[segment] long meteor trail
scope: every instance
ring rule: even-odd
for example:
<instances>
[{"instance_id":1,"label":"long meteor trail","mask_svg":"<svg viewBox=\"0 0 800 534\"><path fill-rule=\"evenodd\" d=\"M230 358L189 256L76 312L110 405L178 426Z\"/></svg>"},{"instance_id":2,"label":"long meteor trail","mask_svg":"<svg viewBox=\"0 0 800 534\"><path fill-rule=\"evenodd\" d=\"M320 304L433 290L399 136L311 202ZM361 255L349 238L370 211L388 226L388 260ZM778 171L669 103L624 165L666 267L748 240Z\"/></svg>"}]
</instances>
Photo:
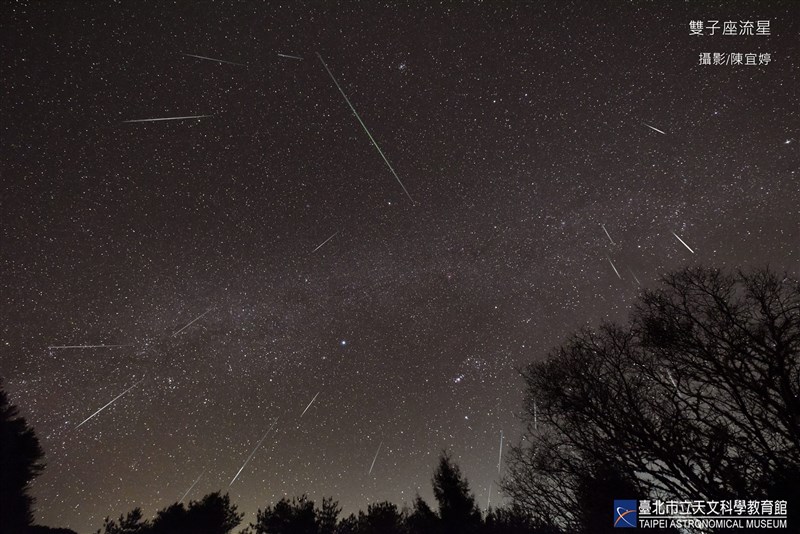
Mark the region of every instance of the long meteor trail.
<instances>
[{"instance_id":1,"label":"long meteor trail","mask_svg":"<svg viewBox=\"0 0 800 534\"><path fill-rule=\"evenodd\" d=\"M124 391L95 412L75 427L76 430L84 424L93 418L117 400L143 381L145 379L143 378L137 382Z\"/></svg>"},{"instance_id":2,"label":"long meteor trail","mask_svg":"<svg viewBox=\"0 0 800 534\"><path fill-rule=\"evenodd\" d=\"M325 63L321 55L317 52L317 56L325 69L344 98L346 102L357 119L389 169L396 179L409 199L414 203L413 199L386 157L369 131L361 118L328 67Z\"/></svg>"},{"instance_id":3,"label":"long meteor trail","mask_svg":"<svg viewBox=\"0 0 800 534\"><path fill-rule=\"evenodd\" d=\"M382 446L382 441L381 441L373 459L368 475L369 473L370 475L373 469L377 458L379 453Z\"/></svg>"},{"instance_id":4,"label":"long meteor trail","mask_svg":"<svg viewBox=\"0 0 800 534\"><path fill-rule=\"evenodd\" d=\"M213 309L211 307L210 309L194 319L183 327L172 334L172 338L173 337L181 332L187 328L207 314Z\"/></svg>"},{"instance_id":5,"label":"long meteor trail","mask_svg":"<svg viewBox=\"0 0 800 534\"><path fill-rule=\"evenodd\" d=\"M504 437L503 432L501 429L500 436L500 446L499 451L498 470L498 474L500 474L501 470L502 459L503 445L503 441Z\"/></svg>"},{"instance_id":6,"label":"long meteor trail","mask_svg":"<svg viewBox=\"0 0 800 534\"><path fill-rule=\"evenodd\" d=\"M300 417L301 419L303 416L311 406L313 404L320 392L316 392L318 393L314 396L305 409L302 413Z\"/></svg>"},{"instance_id":7,"label":"long meteor trail","mask_svg":"<svg viewBox=\"0 0 800 534\"><path fill-rule=\"evenodd\" d=\"M245 66L244 64L223 60L209 57L191 54L186 54L185 52L184 56L186 56L209 61L240 66Z\"/></svg>"},{"instance_id":8,"label":"long meteor trail","mask_svg":"<svg viewBox=\"0 0 800 534\"><path fill-rule=\"evenodd\" d=\"M179 504L183 502L184 499L188 496L191 491L196 485L205 473L207 471L203 471L200 475L189 488L178 502Z\"/></svg>"},{"instance_id":9,"label":"long meteor trail","mask_svg":"<svg viewBox=\"0 0 800 534\"><path fill-rule=\"evenodd\" d=\"M673 235L693 254L695 253L686 243L684 240L682 240L673 230Z\"/></svg>"},{"instance_id":10,"label":"long meteor trail","mask_svg":"<svg viewBox=\"0 0 800 534\"><path fill-rule=\"evenodd\" d=\"M339 231L337 231L332 235L316 247L311 253L313 254L323 246L337 235L338 235Z\"/></svg>"},{"instance_id":11,"label":"long meteor trail","mask_svg":"<svg viewBox=\"0 0 800 534\"><path fill-rule=\"evenodd\" d=\"M166 121L179 120L192 119L196 119L208 117L212 115L197 115L193 116L186 116L164 117L143 119L127 120L121 122L126 123L136 123L145 122Z\"/></svg>"},{"instance_id":12,"label":"long meteor trail","mask_svg":"<svg viewBox=\"0 0 800 534\"><path fill-rule=\"evenodd\" d=\"M614 271L620 280L622 279L622 278L619 272L615 266L610 258L610 257L607 256L607 258Z\"/></svg>"},{"instance_id":13,"label":"long meteor trail","mask_svg":"<svg viewBox=\"0 0 800 534\"><path fill-rule=\"evenodd\" d=\"M82 349L105 348L111 348L133 346L129 344L122 345L110 344L99 344L97 345L69 345L49 346L48 349Z\"/></svg>"},{"instance_id":14,"label":"long meteor trail","mask_svg":"<svg viewBox=\"0 0 800 534\"><path fill-rule=\"evenodd\" d=\"M646 123L641 123L643 124L649 128L663 135L667 135L666 134L665 132Z\"/></svg>"},{"instance_id":15,"label":"long meteor trail","mask_svg":"<svg viewBox=\"0 0 800 534\"><path fill-rule=\"evenodd\" d=\"M303 58L302 57L286 54L281 53L277 53L278 56L280 57L294 59L299 60L303 60Z\"/></svg>"},{"instance_id":16,"label":"long meteor trail","mask_svg":"<svg viewBox=\"0 0 800 534\"><path fill-rule=\"evenodd\" d=\"M601 224L601 226L609 239L613 245L617 245L611 237L604 224Z\"/></svg>"},{"instance_id":17,"label":"long meteor trail","mask_svg":"<svg viewBox=\"0 0 800 534\"><path fill-rule=\"evenodd\" d=\"M245 462L233 478L229 485L230 488L242 471L246 466L252 458L266 437L278 421L277 417L273 422L273 423L265 433L262 437Z\"/></svg>"}]
</instances>

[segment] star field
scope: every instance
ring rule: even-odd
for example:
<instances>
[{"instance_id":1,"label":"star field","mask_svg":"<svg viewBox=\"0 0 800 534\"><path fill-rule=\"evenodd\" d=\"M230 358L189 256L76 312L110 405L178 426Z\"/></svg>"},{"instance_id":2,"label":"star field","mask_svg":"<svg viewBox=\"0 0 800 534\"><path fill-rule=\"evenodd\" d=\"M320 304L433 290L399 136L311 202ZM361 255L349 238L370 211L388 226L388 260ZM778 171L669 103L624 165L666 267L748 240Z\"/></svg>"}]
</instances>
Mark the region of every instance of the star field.
<instances>
[{"instance_id":1,"label":"star field","mask_svg":"<svg viewBox=\"0 0 800 534\"><path fill-rule=\"evenodd\" d=\"M484 508L496 472L501 430L507 447L519 434L523 383L516 369L542 357L576 328L626 317L640 289L654 286L661 273L695 263L726 268L771 267L797 273L800 259L800 111L800 6L792 2L717 3L544 1L540 2L415 3L109 2L21 2L3 4L2 209L0 216L0 377L43 444L48 467L32 486L39 523L87 532L139 505L147 515L176 501L197 481L187 499L222 489L253 520L256 509L287 495L334 496L348 513L376 501L410 502L417 492L431 502L430 477L440 450L450 449ZM688 22L707 19L771 20L772 36L691 37ZM771 52L772 63L754 67L697 65L700 52L716 51ZM315 54L319 53L411 196L407 197ZM232 485L231 480L277 417L278 421ZM122 121L197 115L203 118L134 123ZM129 387L129 391L81 426L76 426ZM85 349L52 348L73 345L123 345Z\"/></svg>"}]
</instances>

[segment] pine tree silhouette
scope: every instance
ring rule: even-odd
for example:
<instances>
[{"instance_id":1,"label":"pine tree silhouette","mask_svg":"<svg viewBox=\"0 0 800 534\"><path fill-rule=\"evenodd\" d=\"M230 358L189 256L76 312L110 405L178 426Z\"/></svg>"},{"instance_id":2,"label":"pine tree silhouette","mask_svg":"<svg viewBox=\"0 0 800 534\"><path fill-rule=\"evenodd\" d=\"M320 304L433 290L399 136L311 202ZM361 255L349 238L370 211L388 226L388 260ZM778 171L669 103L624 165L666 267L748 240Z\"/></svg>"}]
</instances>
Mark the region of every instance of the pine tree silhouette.
<instances>
[{"instance_id":1,"label":"pine tree silhouette","mask_svg":"<svg viewBox=\"0 0 800 534\"><path fill-rule=\"evenodd\" d=\"M445 534L469 534L479 532L481 525L481 514L475 502L474 496L470 491L467 480L463 478L460 469L457 464L450 459L449 455L445 450L440 457L438 466L433 478L433 489L434 495L439 505L439 515L441 523L441 532Z\"/></svg>"},{"instance_id":2,"label":"pine tree silhouette","mask_svg":"<svg viewBox=\"0 0 800 534\"><path fill-rule=\"evenodd\" d=\"M19 414L17 408L10 404L6 392L0 388L0 522L5 532L16 534L26 532L33 522L33 508L34 500L29 493L29 486L33 479L41 473L44 467L43 459L44 453L33 430Z\"/></svg>"}]
</instances>

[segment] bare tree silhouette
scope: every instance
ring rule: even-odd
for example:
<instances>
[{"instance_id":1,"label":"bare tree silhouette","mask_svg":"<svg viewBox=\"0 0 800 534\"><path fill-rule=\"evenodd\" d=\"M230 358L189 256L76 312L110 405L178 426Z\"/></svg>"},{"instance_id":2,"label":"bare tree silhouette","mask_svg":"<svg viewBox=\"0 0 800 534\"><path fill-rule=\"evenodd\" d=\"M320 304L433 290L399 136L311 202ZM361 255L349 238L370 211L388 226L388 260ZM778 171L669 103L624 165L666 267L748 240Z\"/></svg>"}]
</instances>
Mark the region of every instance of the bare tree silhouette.
<instances>
[{"instance_id":1,"label":"bare tree silhouette","mask_svg":"<svg viewBox=\"0 0 800 534\"><path fill-rule=\"evenodd\" d=\"M503 487L514 503L540 519L576 530L582 528L581 495L585 496L585 472L596 465L619 474L629 489L641 498L726 499L784 498L798 503L797 487L788 482L800 467L800 286L797 281L765 269L751 273L727 274L714 269L690 268L664 277L660 289L645 292L627 325L604 324L597 331L583 330L553 351L548 359L525 368L527 426L522 443L513 449ZM608 494L609 512L613 496Z\"/></svg>"}]
</instances>

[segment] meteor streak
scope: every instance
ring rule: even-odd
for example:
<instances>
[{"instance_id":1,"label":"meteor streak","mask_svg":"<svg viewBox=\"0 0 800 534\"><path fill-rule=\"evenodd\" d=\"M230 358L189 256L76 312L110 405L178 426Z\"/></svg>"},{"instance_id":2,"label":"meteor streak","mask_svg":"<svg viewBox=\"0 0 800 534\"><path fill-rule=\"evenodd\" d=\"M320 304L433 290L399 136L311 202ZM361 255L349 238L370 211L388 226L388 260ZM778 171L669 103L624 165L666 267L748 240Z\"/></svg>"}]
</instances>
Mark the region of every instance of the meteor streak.
<instances>
[{"instance_id":1,"label":"meteor streak","mask_svg":"<svg viewBox=\"0 0 800 534\"><path fill-rule=\"evenodd\" d=\"M646 123L641 123L643 124L649 128L663 135L667 135L666 134L665 132Z\"/></svg>"},{"instance_id":2,"label":"meteor streak","mask_svg":"<svg viewBox=\"0 0 800 534\"><path fill-rule=\"evenodd\" d=\"M314 402L319 394L321 392L318 392L312 399L307 406L303 412L300 417L302 418L303 416Z\"/></svg>"},{"instance_id":3,"label":"meteor streak","mask_svg":"<svg viewBox=\"0 0 800 534\"><path fill-rule=\"evenodd\" d=\"M185 56L191 57L204 60L234 65L239 66L246 66L243 64L229 61L218 59L197 55L191 54L182 54Z\"/></svg>"},{"instance_id":4,"label":"meteor streak","mask_svg":"<svg viewBox=\"0 0 800 534\"><path fill-rule=\"evenodd\" d=\"M199 316L194 319L183 327L177 331L172 334L172 338L173 337L187 328L195 322L204 316L212 310L214 308L211 308Z\"/></svg>"},{"instance_id":5,"label":"meteor streak","mask_svg":"<svg viewBox=\"0 0 800 534\"><path fill-rule=\"evenodd\" d=\"M696 253L685 243L687 242L683 241L673 230L673 235L692 253L692 254Z\"/></svg>"},{"instance_id":6,"label":"meteor streak","mask_svg":"<svg viewBox=\"0 0 800 534\"><path fill-rule=\"evenodd\" d=\"M104 348L111 348L133 346L129 344L120 345L106 344L100 344L98 345L69 345L53 346L49 346L48 349L81 349Z\"/></svg>"},{"instance_id":7,"label":"meteor streak","mask_svg":"<svg viewBox=\"0 0 800 534\"><path fill-rule=\"evenodd\" d=\"M312 254L318 250L324 245L336 236L339 232L339 230L332 235L320 244L311 252Z\"/></svg>"},{"instance_id":8,"label":"meteor streak","mask_svg":"<svg viewBox=\"0 0 800 534\"><path fill-rule=\"evenodd\" d=\"M208 117L212 115L196 115L194 116L184 116L168 117L152 118L144 119L126 120L121 122L126 123L133 123L145 122L164 121L179 120L190 119L196 119Z\"/></svg>"},{"instance_id":9,"label":"meteor streak","mask_svg":"<svg viewBox=\"0 0 800 534\"><path fill-rule=\"evenodd\" d=\"M75 427L76 430L84 424L93 418L117 400L143 381L145 379L143 378L137 382L124 391L95 412Z\"/></svg>"},{"instance_id":10,"label":"meteor streak","mask_svg":"<svg viewBox=\"0 0 800 534\"><path fill-rule=\"evenodd\" d=\"M679 394L679 392L677 384L673 378L670 371L668 370L667 369L667 374L677 393Z\"/></svg>"},{"instance_id":11,"label":"meteor streak","mask_svg":"<svg viewBox=\"0 0 800 534\"><path fill-rule=\"evenodd\" d=\"M398 182L409 199L414 203L413 199L384 154L362 120L328 67L327 66L319 53L317 53L318 58L340 92L353 113L361 125L387 166Z\"/></svg>"},{"instance_id":12,"label":"meteor streak","mask_svg":"<svg viewBox=\"0 0 800 534\"><path fill-rule=\"evenodd\" d=\"M613 245L617 245L616 244L611 237L604 224L601 224L601 226L609 239Z\"/></svg>"},{"instance_id":13,"label":"meteor streak","mask_svg":"<svg viewBox=\"0 0 800 534\"><path fill-rule=\"evenodd\" d=\"M504 437L503 432L501 429L500 436L500 446L499 451L498 470L498 474L500 474L501 470L502 459L503 445L503 441Z\"/></svg>"},{"instance_id":14,"label":"meteor streak","mask_svg":"<svg viewBox=\"0 0 800 534\"><path fill-rule=\"evenodd\" d=\"M373 469L377 458L379 453L382 446L382 441L381 441L373 459L368 475L369 473L370 475Z\"/></svg>"},{"instance_id":15,"label":"meteor streak","mask_svg":"<svg viewBox=\"0 0 800 534\"><path fill-rule=\"evenodd\" d=\"M280 57L294 59L298 60L302 60L304 58L296 56L287 54L279 53L276 54Z\"/></svg>"},{"instance_id":16,"label":"meteor streak","mask_svg":"<svg viewBox=\"0 0 800 534\"><path fill-rule=\"evenodd\" d=\"M629 268L628 269L628 270L638 285L641 286L641 282L640 281L633 271Z\"/></svg>"},{"instance_id":17,"label":"meteor streak","mask_svg":"<svg viewBox=\"0 0 800 534\"><path fill-rule=\"evenodd\" d=\"M614 271L620 280L622 278L616 267L614 265L610 258L610 257L607 256L607 258Z\"/></svg>"},{"instance_id":18,"label":"meteor streak","mask_svg":"<svg viewBox=\"0 0 800 534\"><path fill-rule=\"evenodd\" d=\"M272 424L262 437L245 462L233 478L229 485L230 488L242 471L246 466L252 458L259 447L268 434L270 432L277 422L278 418L275 418Z\"/></svg>"},{"instance_id":19,"label":"meteor streak","mask_svg":"<svg viewBox=\"0 0 800 534\"><path fill-rule=\"evenodd\" d=\"M205 474L206 471L203 471L200 475L189 488L178 502L179 504L183 502L183 501L199 481L201 477Z\"/></svg>"}]
</instances>

